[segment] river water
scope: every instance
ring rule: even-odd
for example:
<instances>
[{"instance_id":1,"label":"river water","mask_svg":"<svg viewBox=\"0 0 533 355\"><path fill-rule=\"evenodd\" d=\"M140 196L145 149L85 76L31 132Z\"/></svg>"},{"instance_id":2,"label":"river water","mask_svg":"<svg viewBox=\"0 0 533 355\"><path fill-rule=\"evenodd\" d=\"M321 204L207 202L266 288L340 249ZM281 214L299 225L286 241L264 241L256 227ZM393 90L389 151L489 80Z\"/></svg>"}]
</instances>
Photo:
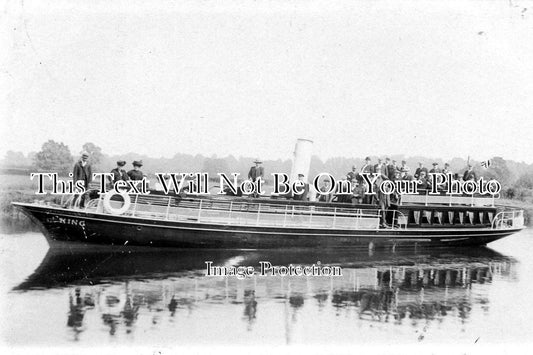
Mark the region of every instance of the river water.
<instances>
[{"instance_id":1,"label":"river water","mask_svg":"<svg viewBox=\"0 0 533 355\"><path fill-rule=\"evenodd\" d=\"M189 344L307 344L474 344L528 341L532 333L533 229L528 230L491 244L486 248L429 251L423 250L357 252L353 251L198 251L127 249L88 249L64 251L49 250L44 235L37 233L0 235L2 286L2 341L10 346L31 345L75 346L116 345L171 346ZM316 264L341 266L343 276L253 276L242 279L232 276L206 277L205 260L220 266L258 266L260 261L268 261L275 265L307 265Z\"/></svg>"}]
</instances>

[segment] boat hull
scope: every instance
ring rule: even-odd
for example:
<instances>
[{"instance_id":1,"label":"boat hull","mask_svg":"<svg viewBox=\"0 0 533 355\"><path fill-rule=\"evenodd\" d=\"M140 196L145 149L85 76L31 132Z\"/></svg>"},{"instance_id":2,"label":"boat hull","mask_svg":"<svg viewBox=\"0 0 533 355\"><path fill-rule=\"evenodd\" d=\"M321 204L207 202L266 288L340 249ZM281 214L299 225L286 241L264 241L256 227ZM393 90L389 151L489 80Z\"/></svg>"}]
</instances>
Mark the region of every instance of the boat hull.
<instances>
[{"instance_id":1,"label":"boat hull","mask_svg":"<svg viewBox=\"0 0 533 355\"><path fill-rule=\"evenodd\" d=\"M38 223L52 247L55 242L75 242L89 244L126 245L185 248L267 249L288 248L341 248L348 247L361 248L429 246L434 247L467 246L483 245L517 232L523 228L492 229L488 228L424 228L353 230L341 230L308 228L304 225L300 228L287 228L190 222L180 222L86 212L79 210L56 208L47 206L17 203L17 206Z\"/></svg>"}]
</instances>

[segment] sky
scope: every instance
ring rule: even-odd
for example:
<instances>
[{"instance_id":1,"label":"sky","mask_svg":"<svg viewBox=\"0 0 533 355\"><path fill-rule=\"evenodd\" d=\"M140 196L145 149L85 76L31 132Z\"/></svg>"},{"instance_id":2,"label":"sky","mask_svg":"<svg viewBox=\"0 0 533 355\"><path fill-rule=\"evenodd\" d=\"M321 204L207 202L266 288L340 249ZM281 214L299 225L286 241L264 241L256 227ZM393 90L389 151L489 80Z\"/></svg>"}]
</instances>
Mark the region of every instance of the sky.
<instances>
[{"instance_id":1,"label":"sky","mask_svg":"<svg viewBox=\"0 0 533 355\"><path fill-rule=\"evenodd\" d=\"M482 160L497 156L533 164L533 2L513 0L441 1L136 1L6 1L1 15L0 86L0 156L9 150L28 152L37 151L48 138L66 143L76 155L85 141L95 143L110 155L134 152L155 157L171 157L178 153L226 156L252 156L264 159L291 158L297 137L314 140L313 153L324 159L337 156L354 157L399 154L440 158L467 157Z\"/></svg>"}]
</instances>

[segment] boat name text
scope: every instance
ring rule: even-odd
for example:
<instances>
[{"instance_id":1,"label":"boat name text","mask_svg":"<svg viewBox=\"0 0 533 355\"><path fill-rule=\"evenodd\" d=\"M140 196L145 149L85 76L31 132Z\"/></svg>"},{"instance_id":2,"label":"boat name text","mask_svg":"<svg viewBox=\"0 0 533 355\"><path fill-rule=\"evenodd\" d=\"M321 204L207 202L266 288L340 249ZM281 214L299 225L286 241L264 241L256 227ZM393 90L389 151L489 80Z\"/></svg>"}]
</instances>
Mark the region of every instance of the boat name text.
<instances>
[{"instance_id":1,"label":"boat name text","mask_svg":"<svg viewBox=\"0 0 533 355\"><path fill-rule=\"evenodd\" d=\"M55 216L47 218L46 222L49 223L59 224L72 225L76 226L85 227L85 221L83 220L74 219L70 218Z\"/></svg>"}]
</instances>

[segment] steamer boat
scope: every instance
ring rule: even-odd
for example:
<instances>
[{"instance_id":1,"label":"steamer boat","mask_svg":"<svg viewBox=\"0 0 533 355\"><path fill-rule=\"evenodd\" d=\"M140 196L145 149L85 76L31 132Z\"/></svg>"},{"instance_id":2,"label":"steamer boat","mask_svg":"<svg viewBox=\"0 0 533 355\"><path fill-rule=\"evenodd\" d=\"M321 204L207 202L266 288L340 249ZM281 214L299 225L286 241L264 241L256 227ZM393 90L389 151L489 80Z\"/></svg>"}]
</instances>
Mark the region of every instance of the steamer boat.
<instances>
[{"instance_id":1,"label":"steamer boat","mask_svg":"<svg viewBox=\"0 0 533 355\"><path fill-rule=\"evenodd\" d=\"M334 248L357 247L362 248L418 246L438 247L484 245L524 229L523 211L516 208L495 205L495 198L449 195L402 195L398 203L384 210L365 204L333 203L266 198L214 197L192 197L162 194L118 194L113 192L97 194L95 198L80 209L80 198L73 196L59 203L13 203L40 226L51 245L75 242L85 244L130 245L158 247L247 249L312 248ZM308 176L311 157L311 140L299 139L296 144L290 181L295 181L298 174Z\"/></svg>"},{"instance_id":2,"label":"steamer boat","mask_svg":"<svg viewBox=\"0 0 533 355\"><path fill-rule=\"evenodd\" d=\"M86 244L134 245L160 247L193 248L262 249L297 247L302 248L387 247L418 246L442 247L486 244L524 229L523 210L495 205L493 198L452 196L404 195L399 203L386 210L380 210L368 205L355 205L339 203L309 202L260 198L185 198L175 195L123 195L124 200L111 192L90 201L84 208L80 208L78 199L72 197L67 201L56 204L46 203L13 203L41 227L50 244L58 242L80 242Z\"/></svg>"}]
</instances>

